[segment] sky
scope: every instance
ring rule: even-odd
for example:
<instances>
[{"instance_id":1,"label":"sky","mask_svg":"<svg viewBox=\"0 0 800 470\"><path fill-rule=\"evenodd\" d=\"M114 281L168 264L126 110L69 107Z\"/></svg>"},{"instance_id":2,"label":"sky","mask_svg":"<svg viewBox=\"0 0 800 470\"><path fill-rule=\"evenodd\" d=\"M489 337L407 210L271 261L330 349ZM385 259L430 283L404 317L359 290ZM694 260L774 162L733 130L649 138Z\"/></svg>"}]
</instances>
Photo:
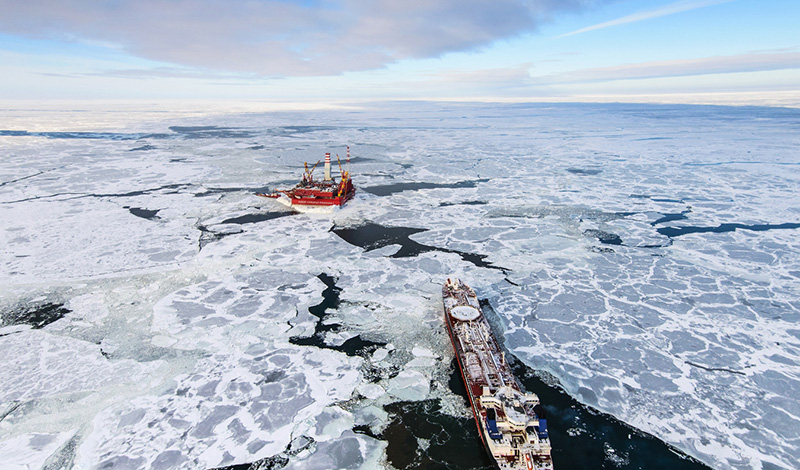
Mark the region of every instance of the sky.
<instances>
[{"instance_id":1,"label":"sky","mask_svg":"<svg viewBox=\"0 0 800 470\"><path fill-rule=\"evenodd\" d=\"M247 100L309 102L344 102L398 100L572 101L717 100L724 103L800 105L800 0L219 0L0 0L0 100Z\"/></svg>"}]
</instances>

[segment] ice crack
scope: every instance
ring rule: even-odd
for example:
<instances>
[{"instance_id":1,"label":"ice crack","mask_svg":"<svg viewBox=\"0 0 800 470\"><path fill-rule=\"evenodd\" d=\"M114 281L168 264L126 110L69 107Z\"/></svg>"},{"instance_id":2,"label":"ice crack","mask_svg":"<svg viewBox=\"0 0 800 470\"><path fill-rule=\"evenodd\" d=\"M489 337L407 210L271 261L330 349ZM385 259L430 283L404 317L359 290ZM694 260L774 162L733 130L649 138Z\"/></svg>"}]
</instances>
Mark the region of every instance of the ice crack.
<instances>
[{"instance_id":1,"label":"ice crack","mask_svg":"<svg viewBox=\"0 0 800 470\"><path fill-rule=\"evenodd\" d=\"M727 372L744 376L747 376L744 372L734 370L726 368L721 368L704 366L690 361L683 361L687 364L704 370L711 371L715 371Z\"/></svg>"}]
</instances>

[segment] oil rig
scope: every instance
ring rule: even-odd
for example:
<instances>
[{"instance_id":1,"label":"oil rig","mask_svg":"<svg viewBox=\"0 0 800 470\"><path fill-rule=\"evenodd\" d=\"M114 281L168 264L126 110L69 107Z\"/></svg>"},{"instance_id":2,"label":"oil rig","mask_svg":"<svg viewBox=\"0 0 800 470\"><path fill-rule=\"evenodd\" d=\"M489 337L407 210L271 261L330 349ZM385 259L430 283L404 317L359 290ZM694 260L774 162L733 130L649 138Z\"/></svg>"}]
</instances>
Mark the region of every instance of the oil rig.
<instances>
[{"instance_id":1,"label":"oil rig","mask_svg":"<svg viewBox=\"0 0 800 470\"><path fill-rule=\"evenodd\" d=\"M354 196L356 191L349 173L350 150L348 145L346 157L348 170L344 170L337 153L337 159L340 175L339 180L331 176L331 154L326 152L324 163L324 176L322 180L315 180L313 174L320 161L315 164L309 169L308 163L304 163L304 173L300 182L292 188L287 190L276 190L266 193L257 193L258 196L276 199L280 202L297 209L318 206L341 207Z\"/></svg>"}]
</instances>

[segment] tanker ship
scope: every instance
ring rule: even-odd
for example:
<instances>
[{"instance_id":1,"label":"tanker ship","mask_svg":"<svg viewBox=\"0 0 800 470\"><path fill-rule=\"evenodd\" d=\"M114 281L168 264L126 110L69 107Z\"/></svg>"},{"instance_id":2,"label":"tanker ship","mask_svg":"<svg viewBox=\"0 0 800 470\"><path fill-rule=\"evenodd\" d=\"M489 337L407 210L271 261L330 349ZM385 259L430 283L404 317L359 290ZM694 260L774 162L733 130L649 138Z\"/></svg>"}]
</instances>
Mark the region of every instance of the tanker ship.
<instances>
[{"instance_id":1,"label":"tanker ship","mask_svg":"<svg viewBox=\"0 0 800 470\"><path fill-rule=\"evenodd\" d=\"M481 440L499 469L552 470L551 449L544 410L536 394L525 393L506 361L505 355L493 335L489 324L482 312L477 297L471 288L458 279L448 279L442 289L446 324Z\"/></svg>"},{"instance_id":2,"label":"tanker ship","mask_svg":"<svg viewBox=\"0 0 800 470\"><path fill-rule=\"evenodd\" d=\"M319 160L310 170L307 163L305 163L305 170L301 181L291 189L285 190L277 190L266 193L257 193L258 196L273 198L293 208L301 211L305 208L322 207L330 207L334 208L342 206L355 195L356 190L351 180L349 172L342 169L341 161L337 158L340 174L339 182L331 174L331 153L325 153L324 176L322 180L315 180L313 174L314 169L320 164ZM347 150L347 162L349 168L350 152L348 145Z\"/></svg>"}]
</instances>

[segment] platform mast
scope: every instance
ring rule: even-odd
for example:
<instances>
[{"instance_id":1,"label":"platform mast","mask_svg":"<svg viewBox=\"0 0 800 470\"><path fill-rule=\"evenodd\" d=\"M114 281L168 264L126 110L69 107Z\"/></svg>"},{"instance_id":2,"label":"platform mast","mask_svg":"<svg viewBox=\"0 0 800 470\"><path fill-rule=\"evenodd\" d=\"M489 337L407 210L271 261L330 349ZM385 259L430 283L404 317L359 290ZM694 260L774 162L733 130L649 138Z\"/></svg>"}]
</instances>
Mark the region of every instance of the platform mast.
<instances>
[{"instance_id":1,"label":"platform mast","mask_svg":"<svg viewBox=\"0 0 800 470\"><path fill-rule=\"evenodd\" d=\"M326 153L325 156L324 178L325 181L331 181L331 158L330 153Z\"/></svg>"}]
</instances>

